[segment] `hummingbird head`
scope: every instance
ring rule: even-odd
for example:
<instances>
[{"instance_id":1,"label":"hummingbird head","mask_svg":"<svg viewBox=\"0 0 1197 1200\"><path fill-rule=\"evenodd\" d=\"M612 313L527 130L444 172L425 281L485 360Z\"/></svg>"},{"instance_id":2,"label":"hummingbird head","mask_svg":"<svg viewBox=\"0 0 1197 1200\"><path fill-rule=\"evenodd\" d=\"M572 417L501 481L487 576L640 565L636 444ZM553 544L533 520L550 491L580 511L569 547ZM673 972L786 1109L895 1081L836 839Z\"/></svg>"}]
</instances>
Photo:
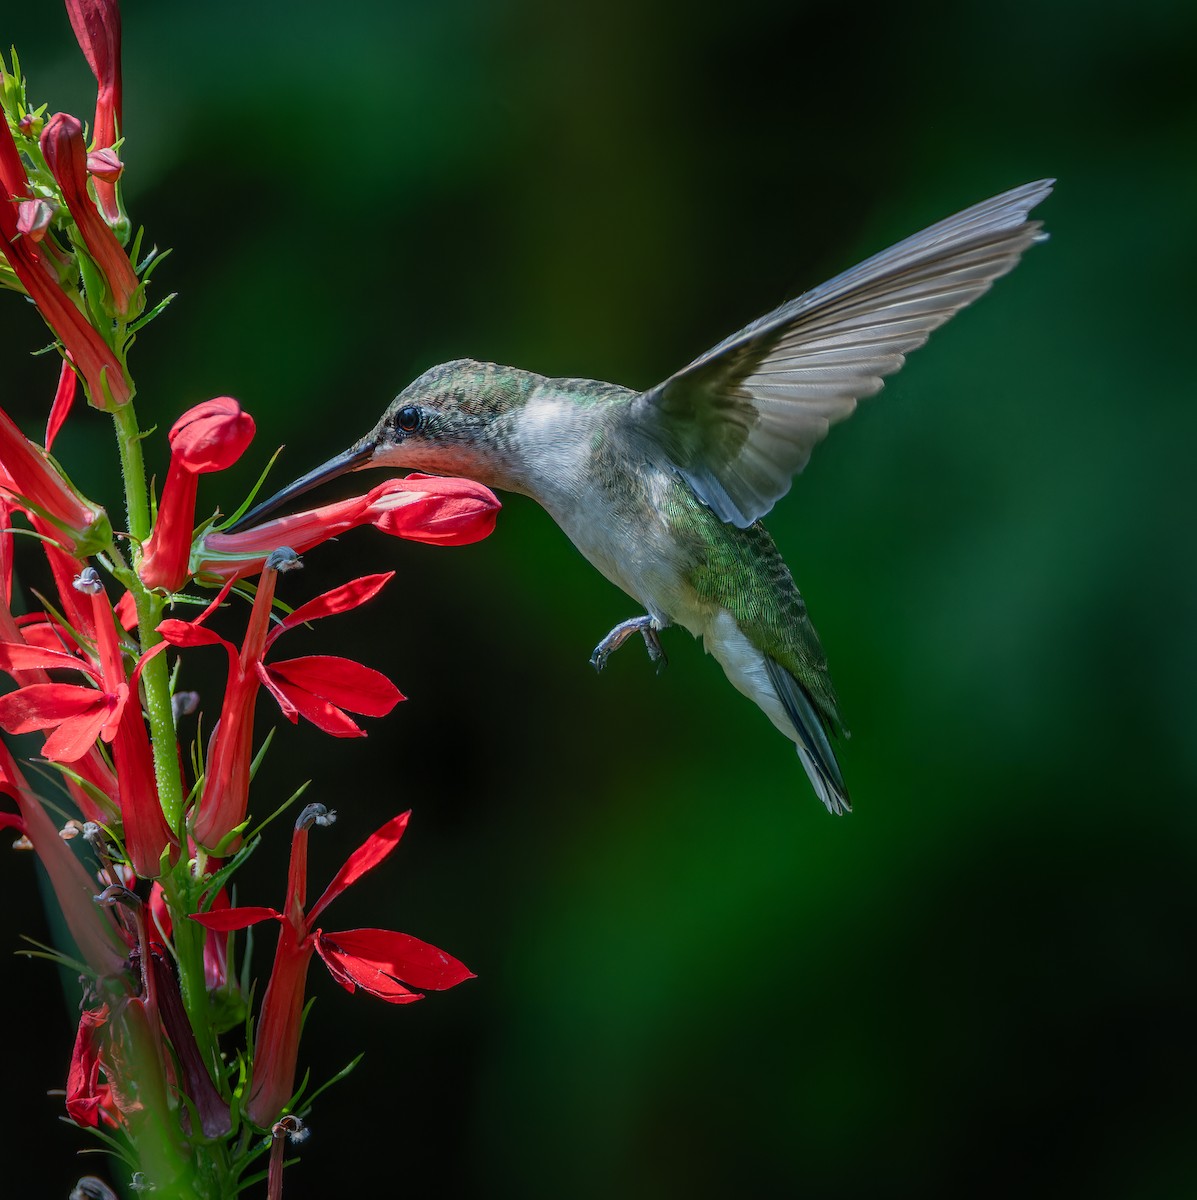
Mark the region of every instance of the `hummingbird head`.
<instances>
[{"instance_id":1,"label":"hummingbird head","mask_svg":"<svg viewBox=\"0 0 1197 1200\"><path fill-rule=\"evenodd\" d=\"M353 467L406 467L439 474L461 474L501 487L516 434L517 417L541 377L517 369L465 359L434 366L406 387L388 407L375 429L358 446L365 458Z\"/></svg>"},{"instance_id":2,"label":"hummingbird head","mask_svg":"<svg viewBox=\"0 0 1197 1200\"><path fill-rule=\"evenodd\" d=\"M390 404L374 429L344 452L326 461L248 512L233 528L257 523L297 497L348 472L377 467L409 468L436 474L461 474L493 487L511 486L518 414L542 378L531 373L495 364L462 359L435 366L407 386Z\"/></svg>"}]
</instances>

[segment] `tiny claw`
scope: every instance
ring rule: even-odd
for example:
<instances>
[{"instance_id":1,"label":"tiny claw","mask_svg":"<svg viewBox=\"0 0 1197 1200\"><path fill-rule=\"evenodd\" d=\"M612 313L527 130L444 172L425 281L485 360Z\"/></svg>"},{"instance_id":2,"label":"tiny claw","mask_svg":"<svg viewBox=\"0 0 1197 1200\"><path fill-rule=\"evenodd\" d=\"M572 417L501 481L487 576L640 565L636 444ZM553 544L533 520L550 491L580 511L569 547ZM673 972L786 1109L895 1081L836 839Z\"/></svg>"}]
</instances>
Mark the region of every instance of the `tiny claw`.
<instances>
[{"instance_id":1,"label":"tiny claw","mask_svg":"<svg viewBox=\"0 0 1197 1200\"><path fill-rule=\"evenodd\" d=\"M658 632L661 627L655 618L645 615L622 622L610 631L596 647L589 660L596 672L601 672L611 654L616 650L633 634L638 632L642 634L651 662L657 666L658 673L668 662L660 643Z\"/></svg>"}]
</instances>

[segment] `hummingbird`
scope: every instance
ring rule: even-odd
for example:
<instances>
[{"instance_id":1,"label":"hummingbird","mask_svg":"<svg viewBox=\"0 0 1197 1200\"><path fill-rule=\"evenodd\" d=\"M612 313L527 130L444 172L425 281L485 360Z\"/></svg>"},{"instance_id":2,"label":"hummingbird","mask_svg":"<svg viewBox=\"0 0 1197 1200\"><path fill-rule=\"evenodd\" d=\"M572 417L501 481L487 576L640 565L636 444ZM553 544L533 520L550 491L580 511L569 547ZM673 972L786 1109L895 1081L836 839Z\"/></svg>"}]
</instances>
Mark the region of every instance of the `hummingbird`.
<instances>
[{"instance_id":1,"label":"hummingbird","mask_svg":"<svg viewBox=\"0 0 1197 1200\"><path fill-rule=\"evenodd\" d=\"M678 624L703 641L734 687L753 701L794 745L816 795L832 814L851 810L848 793L831 738L846 735L823 649L790 571L760 520L786 492L831 424L843 420L943 324L1014 267L1027 247L1047 236L1027 214L1050 194L1054 180L1042 180L1005 192L924 229L750 323L647 392L586 379L552 379L518 368L465 359L434 366L397 394L370 433L250 511L238 524L251 525L317 485L349 472L370 468L411 468L440 475L464 475L488 486L530 496L543 507L590 563L645 610L615 627L596 646L590 662L600 671L614 650L639 633L658 669L666 662L658 633Z\"/></svg>"}]
</instances>

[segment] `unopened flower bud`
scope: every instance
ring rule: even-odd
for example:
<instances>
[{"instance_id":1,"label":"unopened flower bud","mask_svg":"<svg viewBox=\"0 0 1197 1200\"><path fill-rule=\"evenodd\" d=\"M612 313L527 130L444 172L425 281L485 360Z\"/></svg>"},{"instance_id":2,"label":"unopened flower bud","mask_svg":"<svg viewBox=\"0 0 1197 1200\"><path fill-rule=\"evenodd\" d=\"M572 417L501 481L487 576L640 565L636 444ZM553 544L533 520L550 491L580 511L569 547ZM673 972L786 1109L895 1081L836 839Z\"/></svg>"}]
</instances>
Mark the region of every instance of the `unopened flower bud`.
<instances>
[{"instance_id":1,"label":"unopened flower bud","mask_svg":"<svg viewBox=\"0 0 1197 1200\"><path fill-rule=\"evenodd\" d=\"M44 198L38 198L21 201L18 205L17 227L18 233L28 236L35 242L39 242L43 239L57 212L58 206L54 201Z\"/></svg>"},{"instance_id":2,"label":"unopened flower bud","mask_svg":"<svg viewBox=\"0 0 1197 1200\"><path fill-rule=\"evenodd\" d=\"M121 176L125 166L112 148L105 148L89 152L86 159L87 172L93 177L109 183L115 183Z\"/></svg>"},{"instance_id":3,"label":"unopened flower bud","mask_svg":"<svg viewBox=\"0 0 1197 1200\"><path fill-rule=\"evenodd\" d=\"M194 406L175 423L169 434L172 456L153 533L144 548L140 574L147 587L174 591L187 581L199 475L228 468L238 460L251 442L255 432L255 422L232 397L223 396Z\"/></svg>"},{"instance_id":4,"label":"unopened flower bud","mask_svg":"<svg viewBox=\"0 0 1197 1200\"><path fill-rule=\"evenodd\" d=\"M255 423L234 398L223 395L195 406L178 419L169 433L173 467L177 460L180 469L195 473L204 473L226 469L234 464L248 447L255 433Z\"/></svg>"}]
</instances>

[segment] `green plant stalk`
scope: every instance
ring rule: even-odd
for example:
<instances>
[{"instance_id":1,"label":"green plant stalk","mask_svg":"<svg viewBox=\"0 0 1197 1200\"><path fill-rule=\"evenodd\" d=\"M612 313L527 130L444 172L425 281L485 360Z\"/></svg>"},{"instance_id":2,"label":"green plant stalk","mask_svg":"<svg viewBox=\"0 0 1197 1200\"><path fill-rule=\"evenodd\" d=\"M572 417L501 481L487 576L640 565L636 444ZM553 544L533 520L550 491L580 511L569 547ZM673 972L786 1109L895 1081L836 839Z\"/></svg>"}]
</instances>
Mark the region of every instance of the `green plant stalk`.
<instances>
[{"instance_id":1,"label":"green plant stalk","mask_svg":"<svg viewBox=\"0 0 1197 1200\"><path fill-rule=\"evenodd\" d=\"M152 527L140 432L131 401L113 412L122 469L134 568L130 582L138 616L139 640L142 654L161 640L157 630L166 602L143 587L135 575L142 542L148 538ZM162 881L173 919L174 944L178 958L180 988L185 1008L205 1061L211 1066L219 1063L210 1021L203 958L203 929L186 919L195 908L185 856L177 872L163 875ZM183 812L184 797L178 767L178 747L171 704L169 672L165 656L159 654L144 665L141 679L149 725L158 797L169 827L179 835L186 846Z\"/></svg>"}]
</instances>

